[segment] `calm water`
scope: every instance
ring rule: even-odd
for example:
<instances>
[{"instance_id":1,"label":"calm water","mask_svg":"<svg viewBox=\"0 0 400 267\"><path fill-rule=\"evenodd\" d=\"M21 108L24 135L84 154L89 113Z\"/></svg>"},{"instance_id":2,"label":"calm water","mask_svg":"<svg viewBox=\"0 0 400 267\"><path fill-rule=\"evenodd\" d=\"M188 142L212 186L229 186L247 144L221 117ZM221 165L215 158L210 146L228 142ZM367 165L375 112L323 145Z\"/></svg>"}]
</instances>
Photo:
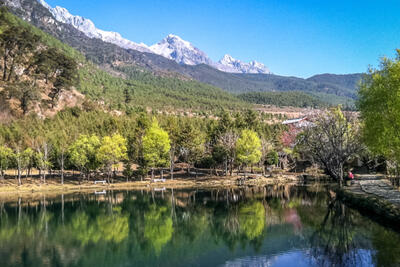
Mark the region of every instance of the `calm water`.
<instances>
[{"instance_id":1,"label":"calm water","mask_svg":"<svg viewBox=\"0 0 400 267\"><path fill-rule=\"evenodd\" d=\"M259 187L224 190L205 190L125 191L110 191L103 195L93 193L66 195L55 198L21 199L11 202L1 203L0 232L0 266L187 266L393 266L400 265L400 238L399 234L374 222L339 202L331 202L326 190L315 187L288 186Z\"/></svg>"}]
</instances>

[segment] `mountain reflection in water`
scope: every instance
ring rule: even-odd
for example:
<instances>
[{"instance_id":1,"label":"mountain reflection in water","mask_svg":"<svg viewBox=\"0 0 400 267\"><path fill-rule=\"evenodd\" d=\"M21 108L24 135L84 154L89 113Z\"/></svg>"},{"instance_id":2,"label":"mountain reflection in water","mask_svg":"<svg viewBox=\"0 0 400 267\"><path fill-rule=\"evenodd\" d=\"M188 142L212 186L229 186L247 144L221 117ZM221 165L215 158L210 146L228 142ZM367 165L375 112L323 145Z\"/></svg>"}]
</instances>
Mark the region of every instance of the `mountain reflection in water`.
<instances>
[{"instance_id":1,"label":"mountain reflection in water","mask_svg":"<svg viewBox=\"0 0 400 267\"><path fill-rule=\"evenodd\" d=\"M293 185L204 190L118 191L108 191L104 194L87 193L64 195L55 198L41 197L20 198L10 202L0 202L0 266L297 266L392 266L400 264L400 238L399 234L372 221L341 203L330 198L325 188L316 184L308 187Z\"/></svg>"}]
</instances>

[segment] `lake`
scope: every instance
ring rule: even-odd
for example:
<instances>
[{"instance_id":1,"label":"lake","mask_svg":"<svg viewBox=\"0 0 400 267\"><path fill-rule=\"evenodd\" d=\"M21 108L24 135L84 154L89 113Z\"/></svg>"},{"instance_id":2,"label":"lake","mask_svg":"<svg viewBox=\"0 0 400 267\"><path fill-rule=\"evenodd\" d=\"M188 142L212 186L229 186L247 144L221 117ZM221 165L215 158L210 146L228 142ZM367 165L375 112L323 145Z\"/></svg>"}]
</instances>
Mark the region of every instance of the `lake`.
<instances>
[{"instance_id":1,"label":"lake","mask_svg":"<svg viewBox=\"0 0 400 267\"><path fill-rule=\"evenodd\" d=\"M174 190L161 188L150 191L108 191L63 195L51 198L45 196L15 199L14 201L1 202L0 229L0 266L189 266L391 266L400 264L400 234L380 225L337 201L332 200L324 186L316 184L309 186L283 185L205 190Z\"/></svg>"}]
</instances>

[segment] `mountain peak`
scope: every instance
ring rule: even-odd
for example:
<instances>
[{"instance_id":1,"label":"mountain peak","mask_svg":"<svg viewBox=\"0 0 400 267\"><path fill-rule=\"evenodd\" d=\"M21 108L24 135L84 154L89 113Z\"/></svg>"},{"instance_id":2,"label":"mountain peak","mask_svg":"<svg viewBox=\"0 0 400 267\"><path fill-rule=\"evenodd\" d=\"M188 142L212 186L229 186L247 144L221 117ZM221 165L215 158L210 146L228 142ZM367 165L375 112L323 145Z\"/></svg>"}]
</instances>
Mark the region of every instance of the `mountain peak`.
<instances>
[{"instance_id":1,"label":"mountain peak","mask_svg":"<svg viewBox=\"0 0 400 267\"><path fill-rule=\"evenodd\" d=\"M177 39L182 40L182 38L176 35L172 34L168 34L166 37L166 39Z\"/></svg>"},{"instance_id":2,"label":"mountain peak","mask_svg":"<svg viewBox=\"0 0 400 267\"><path fill-rule=\"evenodd\" d=\"M248 63L243 62L234 58L228 54L225 54L221 60L217 63L217 68L222 71L236 73L240 73L269 74L270 72L268 68L265 65L254 60Z\"/></svg>"},{"instance_id":3,"label":"mountain peak","mask_svg":"<svg viewBox=\"0 0 400 267\"><path fill-rule=\"evenodd\" d=\"M54 9L43 0L38 0L39 3L47 9L48 9L57 21L70 25L82 32L90 38L97 38L107 42L115 44L123 48L128 49L132 49L144 52L150 52L147 46L142 43L138 44L122 37L119 33L115 32L101 30L97 28L93 22L89 19L79 16L73 15L65 8L58 6L57 5Z\"/></svg>"},{"instance_id":4,"label":"mountain peak","mask_svg":"<svg viewBox=\"0 0 400 267\"><path fill-rule=\"evenodd\" d=\"M235 60L231 55L227 54L225 54L221 60L220 59L220 63L222 61L227 62L231 62Z\"/></svg>"},{"instance_id":5,"label":"mountain peak","mask_svg":"<svg viewBox=\"0 0 400 267\"><path fill-rule=\"evenodd\" d=\"M189 42L176 35L172 34L168 34L167 36L158 43L151 46L149 48L152 52L156 54L161 55L169 59L175 60L177 62L181 64L194 65L201 64L205 64L212 65L212 62L204 52L199 49L195 47Z\"/></svg>"},{"instance_id":6,"label":"mountain peak","mask_svg":"<svg viewBox=\"0 0 400 267\"><path fill-rule=\"evenodd\" d=\"M226 72L241 73L270 73L268 68L259 62L253 61L246 63L236 59L227 54L217 63L212 61L205 52L202 51L189 42L183 39L179 36L171 33L159 42L149 47L142 43L136 43L124 38L117 32L106 31L96 28L95 24L89 19L79 16L73 15L65 8L58 6L53 8L43 0L37 0L42 6L49 10L56 20L63 23L68 24L80 31L90 38L97 38L109 43L112 43L126 49L132 49L144 52L154 53L175 61L180 64L192 65L205 64Z\"/></svg>"}]
</instances>

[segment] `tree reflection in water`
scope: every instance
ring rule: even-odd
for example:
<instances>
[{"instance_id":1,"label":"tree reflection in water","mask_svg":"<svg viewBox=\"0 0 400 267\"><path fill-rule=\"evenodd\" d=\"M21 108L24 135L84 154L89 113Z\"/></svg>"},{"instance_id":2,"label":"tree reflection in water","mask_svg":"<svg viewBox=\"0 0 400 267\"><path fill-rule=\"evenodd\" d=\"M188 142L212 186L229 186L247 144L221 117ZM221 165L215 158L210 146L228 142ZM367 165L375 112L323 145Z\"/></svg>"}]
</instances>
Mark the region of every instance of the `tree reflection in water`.
<instances>
[{"instance_id":1,"label":"tree reflection in water","mask_svg":"<svg viewBox=\"0 0 400 267\"><path fill-rule=\"evenodd\" d=\"M124 265L147 266L213 266L231 262L238 262L249 257L254 261L269 262L283 255L287 258L296 255L292 263L296 265L299 259L308 260L308 265L325 266L379 265L386 266L399 263L400 239L398 234L375 223L337 201L330 200L325 192L316 187L303 187L287 185L275 186L206 190L176 190L168 192L136 191L109 192L105 195L83 194L61 196L59 199L43 198L0 203L0 266L117 266Z\"/></svg>"},{"instance_id":2,"label":"tree reflection in water","mask_svg":"<svg viewBox=\"0 0 400 267\"><path fill-rule=\"evenodd\" d=\"M358 258L363 256L359 249L361 244L356 243L360 240L355 239L356 230L352 220L352 210L346 208L344 204L338 201L334 200L329 205L321 224L311 236L310 241L312 247L311 252L320 266L356 266L362 259Z\"/></svg>"}]
</instances>

